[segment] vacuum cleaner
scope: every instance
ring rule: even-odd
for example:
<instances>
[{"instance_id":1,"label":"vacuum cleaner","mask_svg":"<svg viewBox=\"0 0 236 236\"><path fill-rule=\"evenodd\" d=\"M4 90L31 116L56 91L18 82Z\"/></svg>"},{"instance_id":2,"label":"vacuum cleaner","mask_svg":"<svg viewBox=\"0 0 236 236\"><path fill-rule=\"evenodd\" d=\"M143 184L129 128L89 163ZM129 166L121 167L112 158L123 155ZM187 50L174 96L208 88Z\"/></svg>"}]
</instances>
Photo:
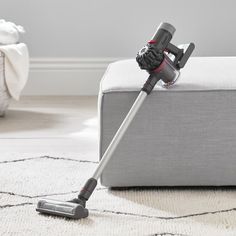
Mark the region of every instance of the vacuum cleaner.
<instances>
[{"instance_id":1,"label":"vacuum cleaner","mask_svg":"<svg viewBox=\"0 0 236 236\"><path fill-rule=\"evenodd\" d=\"M42 199L38 201L36 211L42 213L75 219L79 219L88 217L89 213L86 207L86 203L96 187L97 182L112 156L122 138L136 114L142 105L145 99L151 92L158 81L160 81L165 88L168 88L176 82L180 74L180 69L184 67L195 47L193 43L178 47L170 43L170 42L175 31L175 28L170 23L161 23L153 37L137 54L136 60L140 68L147 71L149 73L149 77L141 89L134 103L110 143L92 177L88 179L77 198L71 200L67 202L48 199Z\"/></svg>"}]
</instances>

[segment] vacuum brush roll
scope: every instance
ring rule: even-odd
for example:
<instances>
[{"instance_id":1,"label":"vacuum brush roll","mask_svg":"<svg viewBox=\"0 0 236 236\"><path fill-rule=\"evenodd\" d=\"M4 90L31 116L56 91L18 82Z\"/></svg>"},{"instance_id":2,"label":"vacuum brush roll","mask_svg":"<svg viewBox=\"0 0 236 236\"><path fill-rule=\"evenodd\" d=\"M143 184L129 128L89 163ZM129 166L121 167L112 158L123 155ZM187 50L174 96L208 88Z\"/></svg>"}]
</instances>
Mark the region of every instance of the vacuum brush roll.
<instances>
[{"instance_id":1,"label":"vacuum brush roll","mask_svg":"<svg viewBox=\"0 0 236 236\"><path fill-rule=\"evenodd\" d=\"M68 202L60 201L49 199L40 199L37 205L36 211L47 214L58 216L62 216L74 219L78 219L85 218L88 216L88 210L85 208L80 204L73 202Z\"/></svg>"}]
</instances>

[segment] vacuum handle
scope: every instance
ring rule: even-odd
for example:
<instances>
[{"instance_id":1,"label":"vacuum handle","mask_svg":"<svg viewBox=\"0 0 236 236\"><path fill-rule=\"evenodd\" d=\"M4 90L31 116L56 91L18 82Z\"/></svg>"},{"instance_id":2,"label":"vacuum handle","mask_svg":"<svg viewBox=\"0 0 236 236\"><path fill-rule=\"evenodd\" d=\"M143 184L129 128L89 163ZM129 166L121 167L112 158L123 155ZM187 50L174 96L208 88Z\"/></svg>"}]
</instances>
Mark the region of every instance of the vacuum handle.
<instances>
[{"instance_id":1,"label":"vacuum handle","mask_svg":"<svg viewBox=\"0 0 236 236\"><path fill-rule=\"evenodd\" d=\"M183 68L188 60L192 53L195 48L195 47L194 43L189 43L186 47L186 43L183 48L184 53L178 64L179 69L180 68Z\"/></svg>"}]
</instances>

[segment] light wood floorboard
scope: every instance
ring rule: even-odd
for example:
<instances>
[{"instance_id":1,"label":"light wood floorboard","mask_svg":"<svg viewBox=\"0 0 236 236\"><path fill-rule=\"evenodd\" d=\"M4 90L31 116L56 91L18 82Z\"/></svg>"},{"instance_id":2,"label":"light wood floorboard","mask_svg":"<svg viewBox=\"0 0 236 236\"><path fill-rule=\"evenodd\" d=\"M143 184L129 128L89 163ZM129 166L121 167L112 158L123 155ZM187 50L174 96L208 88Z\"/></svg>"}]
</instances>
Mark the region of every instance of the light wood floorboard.
<instances>
[{"instance_id":1,"label":"light wood floorboard","mask_svg":"<svg viewBox=\"0 0 236 236\"><path fill-rule=\"evenodd\" d=\"M75 156L77 152L92 159L96 160L98 151L98 136L97 131L98 127L97 114L97 97L86 97L82 96L66 97L52 97L48 96L40 97L35 96L33 97L27 96L29 97L24 97L18 102L13 102L4 118L0 118L0 153L18 152L21 153L40 153L44 154L51 153L74 153Z\"/></svg>"}]
</instances>

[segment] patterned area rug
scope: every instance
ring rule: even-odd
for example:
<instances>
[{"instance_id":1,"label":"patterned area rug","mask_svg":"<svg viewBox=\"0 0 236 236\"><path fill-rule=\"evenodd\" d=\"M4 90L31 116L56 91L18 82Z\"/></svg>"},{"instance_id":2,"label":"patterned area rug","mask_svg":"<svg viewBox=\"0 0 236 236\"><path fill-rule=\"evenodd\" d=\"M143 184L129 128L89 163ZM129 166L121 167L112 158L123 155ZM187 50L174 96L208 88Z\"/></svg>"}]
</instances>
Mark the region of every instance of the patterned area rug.
<instances>
[{"instance_id":1,"label":"patterned area rug","mask_svg":"<svg viewBox=\"0 0 236 236\"><path fill-rule=\"evenodd\" d=\"M174 235L178 236L189 235L236 235L236 189L232 188L202 189L198 188L192 189L166 189L161 188L149 189L140 189L136 188L123 190L111 190L99 185L87 206L90 212L90 217L79 221L55 217L51 217L39 214L35 210L37 200L41 197L48 197L63 200L69 200L77 195L80 188L86 180L93 172L98 162L88 158L80 159L74 155L69 154L60 156L36 155L28 154L19 156L19 154L0 156L0 235L103 235L144 235L148 236L155 235Z\"/></svg>"}]
</instances>

